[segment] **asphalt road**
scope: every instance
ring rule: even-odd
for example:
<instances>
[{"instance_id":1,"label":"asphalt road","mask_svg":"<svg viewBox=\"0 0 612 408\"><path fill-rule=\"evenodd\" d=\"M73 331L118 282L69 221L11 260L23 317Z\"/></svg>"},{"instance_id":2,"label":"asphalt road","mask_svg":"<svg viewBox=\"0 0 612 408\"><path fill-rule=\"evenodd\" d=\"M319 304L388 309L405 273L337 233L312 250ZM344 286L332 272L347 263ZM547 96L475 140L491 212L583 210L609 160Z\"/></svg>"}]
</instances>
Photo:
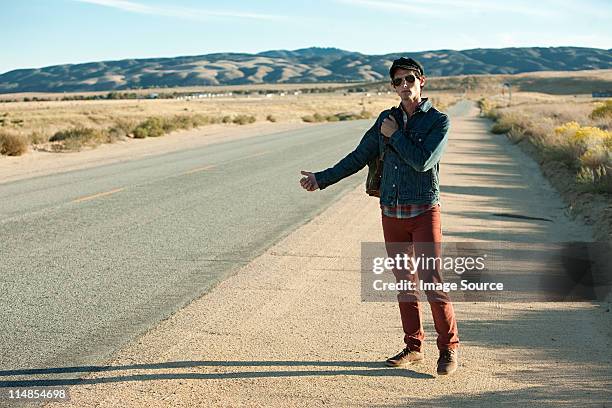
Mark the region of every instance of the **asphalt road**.
<instances>
[{"instance_id":1,"label":"asphalt road","mask_svg":"<svg viewBox=\"0 0 612 408\"><path fill-rule=\"evenodd\" d=\"M258 255L364 180L365 170L333 188L304 199L306 194L299 186L300 170L320 170L334 163L356 145L371 121L353 121L315 126L293 131L259 136L115 164L13 182L0 185L0 374L7 375L26 369L57 368L97 364L121 346L204 293L226 276Z\"/></svg>"}]
</instances>

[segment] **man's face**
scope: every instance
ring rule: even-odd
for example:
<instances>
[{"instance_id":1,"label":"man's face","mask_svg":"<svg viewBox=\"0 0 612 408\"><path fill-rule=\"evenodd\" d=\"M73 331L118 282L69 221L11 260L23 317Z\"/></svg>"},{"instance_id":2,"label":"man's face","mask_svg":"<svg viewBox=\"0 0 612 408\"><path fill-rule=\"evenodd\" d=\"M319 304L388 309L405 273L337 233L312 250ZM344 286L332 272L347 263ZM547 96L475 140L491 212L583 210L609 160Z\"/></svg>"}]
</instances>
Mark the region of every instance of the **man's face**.
<instances>
[{"instance_id":1,"label":"man's face","mask_svg":"<svg viewBox=\"0 0 612 408\"><path fill-rule=\"evenodd\" d=\"M419 77L418 72L400 68L395 71L392 81L392 85L397 93L403 101L413 101L418 100L421 94L421 89L425 82L425 77Z\"/></svg>"}]
</instances>

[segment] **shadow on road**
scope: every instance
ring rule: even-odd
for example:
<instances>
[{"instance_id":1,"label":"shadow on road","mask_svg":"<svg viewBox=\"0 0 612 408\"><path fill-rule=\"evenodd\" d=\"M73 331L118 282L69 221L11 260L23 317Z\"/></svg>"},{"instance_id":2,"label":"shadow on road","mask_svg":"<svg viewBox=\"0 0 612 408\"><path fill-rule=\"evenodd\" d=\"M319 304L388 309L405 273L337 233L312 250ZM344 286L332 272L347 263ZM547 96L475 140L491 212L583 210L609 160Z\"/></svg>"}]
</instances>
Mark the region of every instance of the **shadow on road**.
<instances>
[{"instance_id":1,"label":"shadow on road","mask_svg":"<svg viewBox=\"0 0 612 408\"><path fill-rule=\"evenodd\" d=\"M531 386L514 390L485 392L476 394L462 394L446 395L442 397L430 399L411 398L398 405L371 405L378 408L417 406L432 408L437 407L443 408L464 407L552 407L595 407L602 408L609 407L610 399L603 395L591 395L587 398L578 398L574 389L559 389L553 386L545 385Z\"/></svg>"},{"instance_id":2,"label":"shadow on road","mask_svg":"<svg viewBox=\"0 0 612 408\"><path fill-rule=\"evenodd\" d=\"M420 379L431 379L435 376L406 369L383 368L380 362L336 361L178 361L174 362L117 366L84 366L6 370L0 371L0 377L79 373L111 372L129 370L153 370L210 367L216 368L287 367L337 367L345 369L322 370L243 371L206 373L185 372L181 373L138 374L98 378L53 378L0 381L0 388L11 387L61 386L136 381L187 379L237 379L291 377L356 376L387 376Z\"/></svg>"}]
</instances>

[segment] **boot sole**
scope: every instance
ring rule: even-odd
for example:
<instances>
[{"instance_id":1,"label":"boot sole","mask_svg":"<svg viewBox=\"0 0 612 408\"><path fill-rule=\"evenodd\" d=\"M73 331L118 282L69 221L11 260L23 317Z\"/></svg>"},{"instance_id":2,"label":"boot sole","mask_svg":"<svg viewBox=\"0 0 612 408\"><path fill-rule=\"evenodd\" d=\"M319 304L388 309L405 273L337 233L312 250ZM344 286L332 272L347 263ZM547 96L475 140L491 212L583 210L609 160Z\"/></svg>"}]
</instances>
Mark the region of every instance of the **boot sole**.
<instances>
[{"instance_id":1,"label":"boot sole","mask_svg":"<svg viewBox=\"0 0 612 408\"><path fill-rule=\"evenodd\" d=\"M450 375L456 372L458 367L452 370L447 372L443 372L437 371L437 374L440 375Z\"/></svg>"},{"instance_id":2,"label":"boot sole","mask_svg":"<svg viewBox=\"0 0 612 408\"><path fill-rule=\"evenodd\" d=\"M398 368L419 364L423 362L423 359L419 360L417 360L408 362L400 363L395 363L387 362L386 360L385 365L388 367L394 367Z\"/></svg>"}]
</instances>

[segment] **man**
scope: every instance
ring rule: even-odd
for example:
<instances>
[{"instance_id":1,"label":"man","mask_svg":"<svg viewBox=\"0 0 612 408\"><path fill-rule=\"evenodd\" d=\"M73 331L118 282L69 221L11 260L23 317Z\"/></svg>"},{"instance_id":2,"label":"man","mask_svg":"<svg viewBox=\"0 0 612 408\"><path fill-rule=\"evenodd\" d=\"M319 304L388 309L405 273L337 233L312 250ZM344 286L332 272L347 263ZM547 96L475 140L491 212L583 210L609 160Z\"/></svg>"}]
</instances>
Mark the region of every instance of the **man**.
<instances>
[{"instance_id":1,"label":"man","mask_svg":"<svg viewBox=\"0 0 612 408\"><path fill-rule=\"evenodd\" d=\"M399 107L384 111L379 116L374 125L366 132L356 149L330 168L316 173L302 171L301 186L308 191L323 189L360 170L384 151L383 174L380 189L380 201L383 231L388 255L392 257L410 247L410 252L429 256L440 256L440 244L442 240L439 194L439 161L448 139L449 121L448 117L434 108L429 100L420 96L426 81L423 66L413 58L402 58L394 60L390 70L391 83L401 100ZM457 325L452 304L445 294L426 292L438 336L437 345L440 353L436 368L439 375L452 374L458 367L457 351L459 343ZM397 294L406 347L398 354L386 360L388 366L404 366L420 362L424 359L421 345L424 338L419 303L414 293L406 291ZM420 269L417 274L421 280L442 281L436 264L430 269ZM393 270L397 280L408 279L416 282L416 274L410 274L406 271Z\"/></svg>"}]
</instances>

